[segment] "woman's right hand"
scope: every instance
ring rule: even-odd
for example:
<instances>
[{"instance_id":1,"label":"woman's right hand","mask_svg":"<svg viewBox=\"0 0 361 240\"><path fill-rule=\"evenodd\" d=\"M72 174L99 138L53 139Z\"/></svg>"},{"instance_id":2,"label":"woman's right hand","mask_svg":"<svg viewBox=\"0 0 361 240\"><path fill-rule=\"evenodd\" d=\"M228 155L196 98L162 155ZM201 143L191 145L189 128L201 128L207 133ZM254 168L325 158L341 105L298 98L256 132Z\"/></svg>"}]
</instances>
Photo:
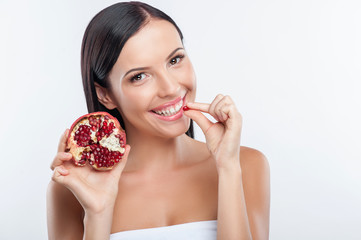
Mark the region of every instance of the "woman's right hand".
<instances>
[{"instance_id":1,"label":"woman's right hand","mask_svg":"<svg viewBox=\"0 0 361 240\"><path fill-rule=\"evenodd\" d=\"M110 207L114 207L115 200L117 196L119 179L127 161L128 155L130 150L130 146L126 144L126 149L123 157L120 163L116 164L111 171L99 171L95 170L88 164L83 167L76 166L73 162L71 153L67 152L67 139L69 132L68 128L61 137L58 147L58 151L51 165L51 169L54 170L52 180L68 188L76 197L86 213L100 213L106 210Z\"/></svg>"}]
</instances>

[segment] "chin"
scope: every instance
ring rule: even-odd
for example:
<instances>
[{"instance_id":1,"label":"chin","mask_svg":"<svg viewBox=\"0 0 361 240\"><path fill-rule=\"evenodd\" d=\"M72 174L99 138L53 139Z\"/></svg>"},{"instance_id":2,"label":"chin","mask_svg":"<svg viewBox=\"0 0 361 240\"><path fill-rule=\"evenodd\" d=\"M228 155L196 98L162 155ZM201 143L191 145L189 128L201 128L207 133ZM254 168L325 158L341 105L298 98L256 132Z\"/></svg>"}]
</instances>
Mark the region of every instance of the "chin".
<instances>
[{"instance_id":1,"label":"chin","mask_svg":"<svg viewBox=\"0 0 361 240\"><path fill-rule=\"evenodd\" d=\"M167 126L160 126L156 129L158 129L158 134L160 137L167 138L175 138L184 134L187 132L190 126L190 119L185 117L184 121L182 121L178 124L171 125Z\"/></svg>"}]
</instances>

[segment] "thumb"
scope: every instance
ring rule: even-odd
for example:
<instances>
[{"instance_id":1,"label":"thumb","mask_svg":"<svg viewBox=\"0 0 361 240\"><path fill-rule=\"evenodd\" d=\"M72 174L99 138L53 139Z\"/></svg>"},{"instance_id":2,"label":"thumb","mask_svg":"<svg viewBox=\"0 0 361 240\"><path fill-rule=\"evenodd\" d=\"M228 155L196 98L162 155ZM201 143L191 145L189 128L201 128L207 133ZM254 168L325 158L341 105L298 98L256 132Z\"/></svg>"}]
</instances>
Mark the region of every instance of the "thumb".
<instances>
[{"instance_id":1,"label":"thumb","mask_svg":"<svg viewBox=\"0 0 361 240\"><path fill-rule=\"evenodd\" d=\"M61 184L64 185L66 184L66 177L69 173L69 171L62 166L58 166L54 168L54 173L53 171L52 179L53 181Z\"/></svg>"},{"instance_id":2,"label":"thumb","mask_svg":"<svg viewBox=\"0 0 361 240\"><path fill-rule=\"evenodd\" d=\"M183 113L188 117L192 119L196 122L203 132L205 135L208 130L213 124L208 118L199 111L195 110L188 110Z\"/></svg>"},{"instance_id":3,"label":"thumb","mask_svg":"<svg viewBox=\"0 0 361 240\"><path fill-rule=\"evenodd\" d=\"M131 146L127 144L125 147L125 151L124 154L121 159L121 162L114 167L113 172L115 172L116 175L120 176L120 175L124 168L128 159L129 151L130 153Z\"/></svg>"}]
</instances>

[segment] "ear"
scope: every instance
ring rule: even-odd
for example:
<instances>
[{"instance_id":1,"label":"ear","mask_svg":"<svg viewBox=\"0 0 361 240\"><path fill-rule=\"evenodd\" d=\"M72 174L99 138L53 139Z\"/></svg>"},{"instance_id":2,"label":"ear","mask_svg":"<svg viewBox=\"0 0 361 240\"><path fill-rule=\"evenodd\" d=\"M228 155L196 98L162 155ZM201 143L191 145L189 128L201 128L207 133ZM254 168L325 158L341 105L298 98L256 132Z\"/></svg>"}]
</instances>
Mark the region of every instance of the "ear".
<instances>
[{"instance_id":1,"label":"ear","mask_svg":"<svg viewBox=\"0 0 361 240\"><path fill-rule=\"evenodd\" d=\"M97 83L95 81L94 85L95 85L96 92L99 102L103 104L104 106L110 110L111 110L117 107L117 106L114 102L111 96L111 94L109 90L101 86Z\"/></svg>"}]
</instances>

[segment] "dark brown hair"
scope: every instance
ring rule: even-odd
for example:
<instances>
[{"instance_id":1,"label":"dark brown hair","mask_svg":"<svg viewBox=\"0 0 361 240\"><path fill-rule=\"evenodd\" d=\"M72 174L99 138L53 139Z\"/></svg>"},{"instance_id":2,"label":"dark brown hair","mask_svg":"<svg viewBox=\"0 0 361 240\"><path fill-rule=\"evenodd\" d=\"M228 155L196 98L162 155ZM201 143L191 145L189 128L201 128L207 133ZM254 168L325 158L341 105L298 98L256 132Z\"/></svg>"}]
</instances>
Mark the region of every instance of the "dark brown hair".
<instances>
[{"instance_id":1,"label":"dark brown hair","mask_svg":"<svg viewBox=\"0 0 361 240\"><path fill-rule=\"evenodd\" d=\"M95 81L101 86L106 88L109 87L108 75L116 62L124 45L129 38L139 31L141 27L148 23L151 18L166 20L174 25L178 32L183 42L183 37L182 33L174 21L167 15L163 12L147 4L140 2L120 2L112 5L104 9L94 16L86 28L83 38L81 50L81 71L85 96L89 113L99 111L104 111L109 113L118 119L122 127L125 129L124 122L119 112L116 108L112 110L108 109L98 101L94 83ZM194 138L193 121L191 120L189 129L186 133L189 137Z\"/></svg>"}]
</instances>

